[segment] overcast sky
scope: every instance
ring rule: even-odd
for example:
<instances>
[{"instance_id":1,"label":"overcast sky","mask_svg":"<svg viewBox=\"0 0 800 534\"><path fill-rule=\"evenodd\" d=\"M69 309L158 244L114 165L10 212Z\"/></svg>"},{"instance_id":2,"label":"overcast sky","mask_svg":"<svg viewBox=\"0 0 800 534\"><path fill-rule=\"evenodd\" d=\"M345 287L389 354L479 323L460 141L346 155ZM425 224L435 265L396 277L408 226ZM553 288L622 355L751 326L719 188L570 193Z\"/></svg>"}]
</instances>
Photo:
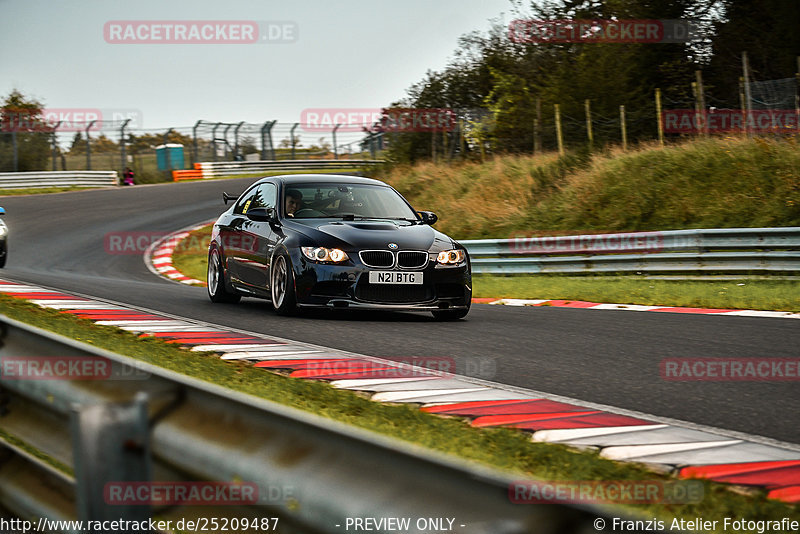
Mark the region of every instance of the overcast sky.
<instances>
[{"instance_id":1,"label":"overcast sky","mask_svg":"<svg viewBox=\"0 0 800 534\"><path fill-rule=\"evenodd\" d=\"M428 69L442 69L457 48L459 36L473 30L487 30L491 18L507 24L513 17L510 0L316 0L295 2L267 0L128 0L0 0L0 95L4 97L14 88L45 103L47 108L67 109L136 110L141 114L142 127L149 129L192 126L198 119L233 122L299 121L305 108L378 108L403 97L408 86L420 80ZM282 44L110 44L107 22L119 21L238 21L257 21L266 32L271 21L283 23L290 41Z\"/></svg>"}]
</instances>

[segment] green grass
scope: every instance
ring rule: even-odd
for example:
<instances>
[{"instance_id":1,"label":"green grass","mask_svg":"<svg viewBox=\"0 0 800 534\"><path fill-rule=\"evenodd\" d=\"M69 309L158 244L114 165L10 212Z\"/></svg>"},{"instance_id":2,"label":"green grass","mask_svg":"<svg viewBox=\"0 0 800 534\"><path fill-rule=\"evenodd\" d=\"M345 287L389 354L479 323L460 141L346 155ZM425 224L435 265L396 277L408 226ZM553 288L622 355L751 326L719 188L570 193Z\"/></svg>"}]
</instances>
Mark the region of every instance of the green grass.
<instances>
[{"instance_id":1,"label":"green grass","mask_svg":"<svg viewBox=\"0 0 800 534\"><path fill-rule=\"evenodd\" d=\"M5 295L0 295L0 312L12 318L103 348L199 379L420 445L510 472L520 477L547 480L661 480L667 478L633 463L615 462L601 458L594 452L578 451L561 445L532 442L528 434L509 428L473 428L460 418L437 417L420 411L417 407L406 405L387 405L374 402L355 392L334 389L326 383L292 378L258 369L245 362L224 361L213 355L192 353L154 337L138 337L130 333L53 310L47 310ZM704 481L704 497L700 502L689 504L658 504L638 505L630 508L668 520L673 517L720 519L724 517L758 519L792 518L800 520L800 508L767 499L763 490L757 489L746 495L733 491L727 486Z\"/></svg>"},{"instance_id":2,"label":"green grass","mask_svg":"<svg viewBox=\"0 0 800 534\"><path fill-rule=\"evenodd\" d=\"M746 139L738 137L695 140L664 147L649 145L625 152L618 149L594 154L574 153L559 158L555 153L533 156L498 156L484 163L441 164L425 163L380 170L373 176L391 183L418 209L435 211L439 216L438 230L459 238L507 238L518 234L539 235L726 227L800 226L800 150L794 137L784 140Z\"/></svg>"},{"instance_id":3,"label":"green grass","mask_svg":"<svg viewBox=\"0 0 800 534\"><path fill-rule=\"evenodd\" d=\"M172 258L174 267L180 272L189 277L204 281L206 280L207 268L208 247L210 240L212 225L208 225L200 229L190 232L189 236L183 240L177 245Z\"/></svg>"},{"instance_id":4,"label":"green grass","mask_svg":"<svg viewBox=\"0 0 800 534\"><path fill-rule=\"evenodd\" d=\"M580 300L609 303L677 306L707 308L725 308L786 311L800 312L800 281L759 279L725 280L665 280L607 276L574 277L560 276L520 276L474 275L474 296L531 299L557 299Z\"/></svg>"},{"instance_id":5,"label":"green grass","mask_svg":"<svg viewBox=\"0 0 800 534\"><path fill-rule=\"evenodd\" d=\"M0 196L14 196L25 195L42 194L89 190L90 189L96 189L91 187L79 187L72 186L68 187L58 187L36 188L5 189L0 189Z\"/></svg>"}]
</instances>

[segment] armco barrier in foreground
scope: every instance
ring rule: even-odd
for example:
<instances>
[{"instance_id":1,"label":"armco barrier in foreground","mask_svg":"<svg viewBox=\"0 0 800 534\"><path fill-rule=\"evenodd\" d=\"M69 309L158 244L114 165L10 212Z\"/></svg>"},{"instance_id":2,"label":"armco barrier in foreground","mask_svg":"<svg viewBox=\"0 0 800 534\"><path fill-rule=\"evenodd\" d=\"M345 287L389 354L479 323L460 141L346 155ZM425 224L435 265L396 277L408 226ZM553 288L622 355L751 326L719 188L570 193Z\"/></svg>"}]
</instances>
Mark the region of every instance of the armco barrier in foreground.
<instances>
[{"instance_id":1,"label":"armco barrier in foreground","mask_svg":"<svg viewBox=\"0 0 800 534\"><path fill-rule=\"evenodd\" d=\"M740 273L789 274L800 275L800 227L701 229L653 232L542 237L519 237L514 239L461 241L472 257L472 268L475 273L554 273L589 274L623 272L638 273Z\"/></svg>"},{"instance_id":2,"label":"armco barrier in foreground","mask_svg":"<svg viewBox=\"0 0 800 534\"><path fill-rule=\"evenodd\" d=\"M0 173L0 189L25 188L71 187L110 187L119 185L117 171L43 171L41 172L26 172Z\"/></svg>"},{"instance_id":3,"label":"armco barrier in foreground","mask_svg":"<svg viewBox=\"0 0 800 534\"><path fill-rule=\"evenodd\" d=\"M34 521L42 517L55 520L142 521L156 514L160 519L177 521L182 518L221 518L259 520L262 532L264 518L281 518L280 532L344 532L349 518L453 518L455 531L467 534L554 533L612 531L614 511L593 505L513 504L508 495L514 476L204 382L94 347L0 316L3 335L0 358L43 357L99 357L133 368L138 379L109 381L93 380L3 380L2 448L6 451L0 463L0 505L18 517ZM147 498L162 489L180 487L196 497L178 500L161 490L158 499ZM40 453L74 470L74 477L44 461ZM190 493L207 480L217 491ZM50 527L50 531L77 532L76 527ZM374 532L397 532L387 523ZM435 532L437 528L410 529L406 532Z\"/></svg>"}]
</instances>

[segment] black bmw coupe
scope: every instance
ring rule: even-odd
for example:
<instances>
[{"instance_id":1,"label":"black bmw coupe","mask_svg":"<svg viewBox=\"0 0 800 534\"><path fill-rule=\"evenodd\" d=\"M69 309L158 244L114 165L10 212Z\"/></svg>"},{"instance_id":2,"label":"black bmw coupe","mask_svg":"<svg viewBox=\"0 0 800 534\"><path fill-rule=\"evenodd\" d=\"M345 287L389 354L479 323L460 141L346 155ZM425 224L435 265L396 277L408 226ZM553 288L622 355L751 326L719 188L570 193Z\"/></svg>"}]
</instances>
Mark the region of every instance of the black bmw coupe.
<instances>
[{"instance_id":1,"label":"black bmw coupe","mask_svg":"<svg viewBox=\"0 0 800 534\"><path fill-rule=\"evenodd\" d=\"M438 320L453 320L465 317L470 309L472 289L470 263L466 249L448 236L431 228L438 218L434 213L414 210L396 190L379 180L343 175L285 175L264 178L256 182L237 198L223 192L224 202L236 201L214 224L208 257L208 295L213 302L236 302L243 296L265 298L271 301L278 314L290 315L302 308L367 309L413 311L429 311Z\"/></svg>"}]
</instances>

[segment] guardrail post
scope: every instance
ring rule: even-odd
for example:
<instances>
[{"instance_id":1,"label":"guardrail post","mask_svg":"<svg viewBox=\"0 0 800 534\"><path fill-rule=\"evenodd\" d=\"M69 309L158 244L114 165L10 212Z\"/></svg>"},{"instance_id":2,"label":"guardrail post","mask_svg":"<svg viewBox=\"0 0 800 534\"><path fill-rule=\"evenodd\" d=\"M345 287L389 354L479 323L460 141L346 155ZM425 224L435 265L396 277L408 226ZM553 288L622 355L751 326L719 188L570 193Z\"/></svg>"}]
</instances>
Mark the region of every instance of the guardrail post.
<instances>
[{"instance_id":1,"label":"guardrail post","mask_svg":"<svg viewBox=\"0 0 800 534\"><path fill-rule=\"evenodd\" d=\"M82 406L77 406L72 409L70 424L73 444L76 485L77 517L81 521L111 521L116 520L145 521L151 518L151 506L126 502L124 490L131 488L135 490L138 484L150 482L152 470L146 394L140 392L132 402Z\"/></svg>"},{"instance_id":2,"label":"guardrail post","mask_svg":"<svg viewBox=\"0 0 800 534\"><path fill-rule=\"evenodd\" d=\"M120 129L120 143L121 159L121 163L120 172L124 175L127 165L126 150L125 129L131 120L132 119L126 119L122 125Z\"/></svg>"},{"instance_id":3,"label":"guardrail post","mask_svg":"<svg viewBox=\"0 0 800 534\"><path fill-rule=\"evenodd\" d=\"M293 160L295 159L295 155L296 141L294 134L295 130L299 124L300 123L294 123L290 131L291 149L291 159Z\"/></svg>"},{"instance_id":4,"label":"guardrail post","mask_svg":"<svg viewBox=\"0 0 800 534\"><path fill-rule=\"evenodd\" d=\"M91 170L91 155L90 140L90 136L89 132L92 127L95 124L96 120L92 120L89 124L85 130L86 138L86 144L87 170Z\"/></svg>"},{"instance_id":5,"label":"guardrail post","mask_svg":"<svg viewBox=\"0 0 800 534\"><path fill-rule=\"evenodd\" d=\"M336 160L338 160L338 149L337 144L336 133L339 128L342 124L336 124L332 132L333 143L334 155Z\"/></svg>"},{"instance_id":6,"label":"guardrail post","mask_svg":"<svg viewBox=\"0 0 800 534\"><path fill-rule=\"evenodd\" d=\"M52 149L51 153L52 155L52 170L57 172L57 129L63 121L58 121L53 128L51 139Z\"/></svg>"},{"instance_id":7,"label":"guardrail post","mask_svg":"<svg viewBox=\"0 0 800 534\"><path fill-rule=\"evenodd\" d=\"M234 133L234 141L235 139L234 148L234 160L239 162L239 131L241 126L245 124L245 121L241 121L241 122L237 124Z\"/></svg>"}]
</instances>

